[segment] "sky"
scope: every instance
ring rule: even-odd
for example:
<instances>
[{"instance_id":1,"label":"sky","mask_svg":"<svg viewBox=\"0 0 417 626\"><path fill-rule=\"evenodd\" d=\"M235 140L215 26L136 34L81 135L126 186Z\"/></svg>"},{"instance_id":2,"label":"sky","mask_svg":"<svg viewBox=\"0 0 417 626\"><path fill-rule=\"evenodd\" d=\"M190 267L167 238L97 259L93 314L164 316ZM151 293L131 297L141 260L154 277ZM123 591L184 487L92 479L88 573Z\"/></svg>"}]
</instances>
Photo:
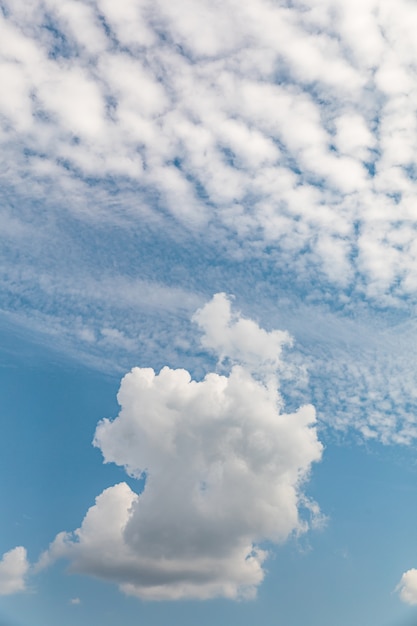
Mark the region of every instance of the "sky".
<instances>
[{"instance_id":1,"label":"sky","mask_svg":"<svg viewBox=\"0 0 417 626\"><path fill-rule=\"evenodd\" d=\"M1 407L0 626L183 625L310 626L414 626L417 622L417 364L417 208L417 5L410 0L197 0L0 0L0 264L0 371Z\"/></svg>"}]
</instances>

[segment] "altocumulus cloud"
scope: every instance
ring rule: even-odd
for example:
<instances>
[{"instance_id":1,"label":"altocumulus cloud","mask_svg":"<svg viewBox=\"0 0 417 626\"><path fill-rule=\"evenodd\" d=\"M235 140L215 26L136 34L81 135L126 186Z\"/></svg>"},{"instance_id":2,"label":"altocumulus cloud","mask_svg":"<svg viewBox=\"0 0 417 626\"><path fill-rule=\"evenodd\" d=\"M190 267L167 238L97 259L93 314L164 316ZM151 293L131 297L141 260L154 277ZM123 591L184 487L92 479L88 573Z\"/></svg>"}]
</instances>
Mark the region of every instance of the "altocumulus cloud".
<instances>
[{"instance_id":1,"label":"altocumulus cloud","mask_svg":"<svg viewBox=\"0 0 417 626\"><path fill-rule=\"evenodd\" d=\"M87 513L79 529L71 533L60 533L41 558L41 566L62 557L69 559L72 571L85 573L116 582L125 593L152 600L224 597L253 597L264 576L263 564L268 555L262 542L282 543L293 533L304 532L320 515L317 505L306 498L302 489L313 463L321 459L322 449L315 427L315 409L305 405L292 415L284 413L276 376L280 351L289 338L286 333L262 330L255 322L232 313L230 303L224 294L218 294L194 316L204 333L202 341L223 359L231 359L228 374L209 373L200 381L193 380L188 370L164 368L158 374L151 368L135 368L123 378L118 395L121 411L114 421L104 419L97 426L94 442L102 451L105 462L113 462L124 467L130 476L146 478L144 490L138 495L124 482L103 490ZM259 369L255 367L257 343ZM300 508L308 509L308 515L301 515Z\"/></svg>"},{"instance_id":2,"label":"altocumulus cloud","mask_svg":"<svg viewBox=\"0 0 417 626\"><path fill-rule=\"evenodd\" d=\"M414 298L417 283L414 206L416 187L415 161L417 92L415 74L417 7L406 0L353 0L348 4L336 0L280 2L226 0L221 3L160 0L124 1L115 6L109 1L4 0L0 21L4 51L0 56L0 123L5 185L14 201L5 209L3 237L18 240L44 232L36 213L27 221L28 197L47 202L51 210L69 209L78 219L83 215L96 224L122 217L170 218L194 232L203 230L216 242L220 231L243 243L248 256L273 244L279 251L279 266L322 281L389 305L406 296ZM109 181L120 185L116 205L107 193ZM8 276L6 286L12 290L15 282ZM16 259L7 259L12 272ZM132 198L127 189L137 190Z\"/></svg>"},{"instance_id":3,"label":"altocumulus cloud","mask_svg":"<svg viewBox=\"0 0 417 626\"><path fill-rule=\"evenodd\" d=\"M231 261L229 288L250 302L256 274L233 282L236 258L263 272L265 279L264 311L277 284L268 285L268 276L284 276L293 291L310 302L333 303L341 334L322 359L316 344L310 367L314 403L332 425L357 428L364 437L406 443L415 438L416 371L408 356L416 335L413 325L399 325L375 340L375 319L360 321L363 298L382 308L393 306L388 315L415 313L417 277L416 198L417 88L415 74L417 6L407 0L305 0L301 1L225 0L221 3L159 0L90 0L3 0L0 20L3 47L0 53L0 176L5 198L1 207L0 248L2 307L16 322L93 364L113 370L119 354L121 372L132 365L131 353L159 354L163 343L180 352L176 364L183 364L186 318L219 285L214 268L194 263L197 246L199 259L219 258L227 266ZM346 330L346 316L358 319L356 353L341 350ZM155 266L156 251L169 245L182 268ZM299 326L310 329L317 310L310 310Z\"/></svg>"}]
</instances>

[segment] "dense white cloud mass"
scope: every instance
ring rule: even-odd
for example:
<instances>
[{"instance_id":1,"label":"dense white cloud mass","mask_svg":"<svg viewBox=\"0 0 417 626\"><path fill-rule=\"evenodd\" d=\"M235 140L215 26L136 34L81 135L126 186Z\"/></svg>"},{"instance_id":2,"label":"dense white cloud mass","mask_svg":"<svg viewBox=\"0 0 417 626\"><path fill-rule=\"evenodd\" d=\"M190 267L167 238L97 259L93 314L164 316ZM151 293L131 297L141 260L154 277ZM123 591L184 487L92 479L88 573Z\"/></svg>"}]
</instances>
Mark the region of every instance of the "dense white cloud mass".
<instances>
[{"instance_id":1,"label":"dense white cloud mass","mask_svg":"<svg viewBox=\"0 0 417 626\"><path fill-rule=\"evenodd\" d=\"M410 569L402 575L400 582L396 589L399 592L401 600L406 603L412 605L417 605L417 569Z\"/></svg>"},{"instance_id":2,"label":"dense white cloud mass","mask_svg":"<svg viewBox=\"0 0 417 626\"><path fill-rule=\"evenodd\" d=\"M292 415L282 412L282 401L269 371L265 380L261 368L257 379L243 365L233 365L228 376L210 372L200 381L193 380L187 370L164 367L157 375L152 368L135 368L123 378L118 396L121 411L114 421L105 419L97 425L94 444L101 449L105 461L122 465L132 477L147 476L144 491L137 496L125 482L104 491L89 510L80 528L73 533L60 533L42 559L43 564L60 557L68 557L73 571L86 573L117 582L126 593L149 599L204 598L223 596L231 598L253 596L264 575L262 565L268 553L260 547L264 541L280 543L291 534L306 531L309 516L316 519L320 514L317 506L304 496L303 487L313 463L321 459L322 446L317 437L314 407L305 405ZM257 345L248 342L251 334L262 339L269 334L253 322L233 315L234 322L230 327L230 304L224 294L219 294L196 315L199 323L209 336L216 321L206 314L219 309L226 313L219 328L227 339L211 345L220 356L236 358L248 348L254 370ZM259 341L258 360L262 367L266 356L273 363L272 352L266 352L266 343ZM269 335L279 351L284 334L273 330ZM249 337L239 335L241 323L248 325ZM301 507L308 515L299 514Z\"/></svg>"},{"instance_id":3,"label":"dense white cloud mass","mask_svg":"<svg viewBox=\"0 0 417 626\"><path fill-rule=\"evenodd\" d=\"M29 564L28 562L25 548L19 546L5 553L0 560L0 595L10 595L25 590L25 578L29 569Z\"/></svg>"},{"instance_id":4,"label":"dense white cloud mass","mask_svg":"<svg viewBox=\"0 0 417 626\"><path fill-rule=\"evenodd\" d=\"M106 1L5 0L0 18L3 48L0 60L0 134L7 186L20 194L61 204L64 191L66 208L95 220L132 216L131 198L120 196L116 207L104 193L106 208L91 205L92 185L96 199L104 182L133 183L139 188L134 213L150 219L151 213L169 213L189 228L225 228L250 248L273 244L280 249L280 264L302 272L321 271L323 280L361 292L386 303L405 294L414 294L417 283L416 230L414 209L417 84L414 71L417 6L406 0L372 0L345 3L335 0L272 3L265 0L210 2L126 1L116 6ZM4 218L10 236L22 236L21 221Z\"/></svg>"},{"instance_id":5,"label":"dense white cloud mass","mask_svg":"<svg viewBox=\"0 0 417 626\"><path fill-rule=\"evenodd\" d=\"M258 372L265 369L274 372L279 368L282 347L292 341L290 335L284 331L275 330L268 332L261 328L253 320L244 318L239 314L232 313L230 301L224 293L219 293L214 296L212 300L196 312L192 319L200 326L204 333L201 339L202 345L215 353L219 358L220 362L227 358L233 363L240 363L252 371Z\"/></svg>"}]
</instances>

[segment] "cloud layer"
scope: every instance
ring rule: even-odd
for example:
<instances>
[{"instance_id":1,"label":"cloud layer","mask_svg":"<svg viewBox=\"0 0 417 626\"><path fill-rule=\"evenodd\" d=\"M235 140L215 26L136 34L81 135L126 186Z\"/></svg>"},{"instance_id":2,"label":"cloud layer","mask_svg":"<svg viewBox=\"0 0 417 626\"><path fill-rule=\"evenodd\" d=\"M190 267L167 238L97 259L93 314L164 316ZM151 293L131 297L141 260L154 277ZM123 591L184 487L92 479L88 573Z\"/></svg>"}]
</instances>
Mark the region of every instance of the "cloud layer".
<instances>
[{"instance_id":1,"label":"cloud layer","mask_svg":"<svg viewBox=\"0 0 417 626\"><path fill-rule=\"evenodd\" d=\"M345 4L337 0L286 3L251 0L242 4L232 0L221 3L199 2L198 9L190 1L125 2L116 9L108 1L38 0L30 2L5 1L1 19L4 47L0 67L3 88L0 100L0 121L9 205L4 214L5 236L23 238L30 228L27 218L34 203L45 203L93 222L175 221L194 233L204 228L214 242L227 233L244 245L246 255L257 255L264 249L278 249L279 264L298 274L319 274L322 281L386 304L414 294L417 282L414 208L417 82L414 73L416 8L405 0L369 0Z\"/></svg>"},{"instance_id":2,"label":"cloud layer","mask_svg":"<svg viewBox=\"0 0 417 626\"><path fill-rule=\"evenodd\" d=\"M284 333L264 331L254 322L231 313L229 302L224 294L218 294L196 316L206 338L216 336L210 344L219 357L250 362L251 369L234 363L227 376L209 372L201 381L193 380L188 371L164 367L157 375L152 368L135 368L123 378L118 396L121 409L117 419L101 421L97 426L94 444L101 449L105 462L112 462L124 467L131 477L146 479L144 491L138 495L124 482L104 490L89 510L80 528L73 533L60 533L43 558L43 564L62 556L69 559L73 571L86 573L116 582L127 593L147 599L208 598L219 596L231 598L252 597L264 576L263 564L268 552L261 547L264 542L282 543L292 534L307 531L310 519L320 515L317 505L304 497L303 488L313 464L321 459L322 446L317 437L314 407L305 405L291 415L284 412L271 367L275 370L281 345L289 337ZM272 342L261 341L256 352L256 339L269 336ZM261 368L254 373L256 354ZM209 314L225 313L221 320ZM264 372L265 359L270 365L268 372ZM213 335L215 324L219 332Z\"/></svg>"},{"instance_id":3,"label":"cloud layer","mask_svg":"<svg viewBox=\"0 0 417 626\"><path fill-rule=\"evenodd\" d=\"M282 307L282 295L292 297L293 317L299 315L300 301L314 302L312 310L299 320L311 328L316 305L325 302L341 330L338 346L329 346L325 330L318 346L310 335L306 340L315 406L335 425L354 425L363 435L388 441L410 442L416 435L414 414L416 370L396 344L414 345L415 330L395 316L414 315L416 286L415 166L417 86L414 68L416 7L405 0L290 2L259 0L191 3L187 1L125 1L116 8L108 1L5 0L0 17L4 49L0 54L0 124L2 195L0 222L1 308L18 324L94 366L126 372L141 357L158 371L165 361L192 370L193 338L188 315L216 290L232 291L246 308L257 298L263 310ZM356 346L354 358L343 344L346 318L358 320L356 331L375 339L373 314L391 311L379 346ZM169 343L171 355L163 362L160 355ZM272 314L262 322L280 326ZM372 315L360 317L368 306Z\"/></svg>"}]
</instances>

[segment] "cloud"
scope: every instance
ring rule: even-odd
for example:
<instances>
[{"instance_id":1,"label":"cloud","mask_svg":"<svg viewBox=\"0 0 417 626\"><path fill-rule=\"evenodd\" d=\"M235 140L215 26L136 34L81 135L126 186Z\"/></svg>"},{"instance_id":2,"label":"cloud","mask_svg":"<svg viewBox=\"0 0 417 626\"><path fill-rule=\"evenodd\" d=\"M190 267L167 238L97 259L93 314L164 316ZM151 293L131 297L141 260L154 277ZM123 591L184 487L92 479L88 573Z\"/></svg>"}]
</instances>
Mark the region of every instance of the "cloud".
<instances>
[{"instance_id":1,"label":"cloud","mask_svg":"<svg viewBox=\"0 0 417 626\"><path fill-rule=\"evenodd\" d=\"M410 569L402 575L400 582L396 588L396 590L399 594L402 601L408 604L413 605L417 605L417 569Z\"/></svg>"},{"instance_id":2,"label":"cloud","mask_svg":"<svg viewBox=\"0 0 417 626\"><path fill-rule=\"evenodd\" d=\"M23 591L24 591L26 587L25 578L29 569L29 565L25 548L19 546L5 553L0 560L0 595L8 595Z\"/></svg>"},{"instance_id":3,"label":"cloud","mask_svg":"<svg viewBox=\"0 0 417 626\"><path fill-rule=\"evenodd\" d=\"M218 294L192 317L202 327L201 341L205 348L218 356L221 364L225 354L232 355L224 362L230 367L230 363L239 362L267 382L269 373L279 370L280 386L287 403L293 406L307 395L316 408L322 423L345 433L354 430L364 438L378 440L386 444L411 444L417 437L416 417L413 408L416 397L417 371L408 356L415 345L416 323L399 318L394 325L391 318L375 317L374 312L355 309L356 318L336 315L325 306L310 306L298 301L279 305L280 324L291 329L291 334L279 331L266 332L253 321L233 312L230 299L223 294ZM276 323L276 309L266 299L254 305L246 304L253 316L260 315L267 326ZM291 335L297 336L296 350L287 350L292 341Z\"/></svg>"},{"instance_id":4,"label":"cloud","mask_svg":"<svg viewBox=\"0 0 417 626\"><path fill-rule=\"evenodd\" d=\"M204 599L219 596L231 598L253 597L265 574L263 564L268 555L264 542L281 543L292 534L305 532L320 516L318 506L307 499L303 491L313 463L321 459L322 449L315 427L315 412L312 406L303 406L293 413L284 413L276 384L269 373L263 381L262 366L266 361L276 366L285 333L265 331L252 321L231 313L229 301L224 294L217 294L196 316L210 347L221 357L231 357L235 362L243 354L243 364L233 364L227 376L210 372L201 381L193 380L188 370L163 367L159 373L150 368L135 368L123 378L118 395L121 411L114 420L104 419L97 426L93 444L102 451L105 462L123 466L130 477L146 479L143 491L137 495L125 482L103 490L87 513L79 529L71 533L60 533L40 560L43 567L58 558L69 558L71 571L86 573L117 583L124 592L141 598L157 600L188 598ZM261 365L260 378L251 373L257 356ZM251 368L247 369L244 362L247 354ZM217 325L220 334L213 333L213 324ZM210 310L219 314L212 321ZM259 339L258 350L252 339ZM249 337L242 332L246 327Z\"/></svg>"},{"instance_id":5,"label":"cloud","mask_svg":"<svg viewBox=\"0 0 417 626\"><path fill-rule=\"evenodd\" d=\"M375 316L392 311L394 344L396 310L414 314L417 283L417 252L415 219L417 123L417 85L414 72L416 8L404 0L352 0L348 6L338 0L277 3L255 0L212 3L125 1L118 7L108 0L87 3L13 0L0 15L4 51L0 56L0 134L4 197L0 219L1 306L8 315L39 337L46 330L59 347L97 366L127 371L139 357L160 371L160 348L170 345L170 363L193 369L185 349L189 343L188 314L213 292L227 288L249 307L253 292L265 291L264 308L291 291L297 310L304 299L317 304L326 301L343 329L346 318L358 314L364 298ZM325 377L315 376L314 405L335 424L354 424L365 435L392 441L399 421L383 414L389 404L406 423L400 440L409 441L416 433L410 410L416 374L401 365L395 348L377 351L380 371L373 375L374 353L339 358L333 353L312 355L311 369L328 372L329 392L324 403ZM229 351L235 334L249 322L230 323ZM367 405L368 391L378 398L378 410ZM213 330L209 330L205 341L214 341ZM403 344L414 341L411 331Z\"/></svg>"},{"instance_id":6,"label":"cloud","mask_svg":"<svg viewBox=\"0 0 417 626\"><path fill-rule=\"evenodd\" d=\"M97 228L103 219L132 221L132 201L125 185L137 186L136 212L169 225L171 219L193 233L204 232L210 241L237 239L247 256L275 245L274 263L298 276L316 277L360 297L363 291L380 305L414 297L417 280L413 199L416 193L415 158L417 86L414 73L416 8L404 0L373 0L349 3L349 8L337 0L294 2L289 6L254 0L242 4L232 0L221 3L179 1L137 2L126 0L116 9L109 0L96 0L85 6L71 0L41 2L29 3L7 1L0 19L6 50L0 58L0 74L4 88L0 97L0 140L3 145L5 180L13 206L31 218L34 236L43 229L27 197L51 201L52 213L65 211L89 218ZM119 189L117 206L93 200L104 193L109 182Z\"/></svg>"},{"instance_id":7,"label":"cloud","mask_svg":"<svg viewBox=\"0 0 417 626\"><path fill-rule=\"evenodd\" d=\"M377 318L371 312L356 319L340 318L316 309L305 311L308 315L315 318L307 335L297 334L303 360L309 372L309 394L322 420L333 429L339 429L347 433L354 430L364 437L388 444L410 445L417 439L417 422L414 408L416 400L417 371L409 356L415 347L416 326L414 321L398 319L393 325L392 319Z\"/></svg>"},{"instance_id":8,"label":"cloud","mask_svg":"<svg viewBox=\"0 0 417 626\"><path fill-rule=\"evenodd\" d=\"M225 293L219 293L214 296L212 300L194 314L193 319L203 331L201 342L202 346L215 353L219 358L220 363L227 358L232 363L239 363L247 367L251 371L259 372L266 368L270 371L275 372L281 364L280 358L283 346L292 344L292 339L288 333L284 331L274 330L269 332L261 328L253 320L242 317L240 313L232 313L231 303Z\"/></svg>"}]
</instances>

